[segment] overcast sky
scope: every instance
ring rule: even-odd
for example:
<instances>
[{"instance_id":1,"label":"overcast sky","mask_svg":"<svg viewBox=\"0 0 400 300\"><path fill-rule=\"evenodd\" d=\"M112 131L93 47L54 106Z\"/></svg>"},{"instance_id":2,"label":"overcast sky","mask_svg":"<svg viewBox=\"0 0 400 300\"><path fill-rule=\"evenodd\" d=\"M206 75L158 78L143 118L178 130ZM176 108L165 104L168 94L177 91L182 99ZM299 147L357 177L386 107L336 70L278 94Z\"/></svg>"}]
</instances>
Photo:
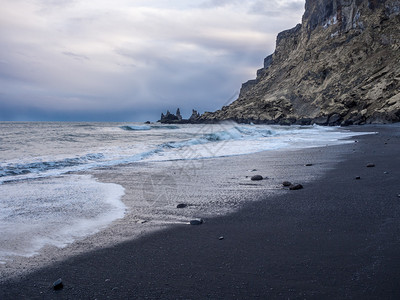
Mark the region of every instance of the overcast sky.
<instances>
[{"instance_id":1,"label":"overcast sky","mask_svg":"<svg viewBox=\"0 0 400 300\"><path fill-rule=\"evenodd\" d=\"M174 112L179 106L184 117L189 117L192 108L201 111L214 111L237 96L242 83L255 77L256 70L262 67L264 57L274 52L277 32L293 27L301 21L305 0L185 0L95 0L0 0L0 120L14 120L117 121L142 121L158 119L161 112L168 109Z\"/></svg>"}]
</instances>

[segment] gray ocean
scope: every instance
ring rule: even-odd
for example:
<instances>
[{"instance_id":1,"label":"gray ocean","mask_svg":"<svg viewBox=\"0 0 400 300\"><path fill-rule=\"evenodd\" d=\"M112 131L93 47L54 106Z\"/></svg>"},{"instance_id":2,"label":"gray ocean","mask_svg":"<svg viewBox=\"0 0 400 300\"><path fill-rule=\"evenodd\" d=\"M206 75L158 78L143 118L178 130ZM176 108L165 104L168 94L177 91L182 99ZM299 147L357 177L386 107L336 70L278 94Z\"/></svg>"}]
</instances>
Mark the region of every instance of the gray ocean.
<instances>
[{"instance_id":1,"label":"gray ocean","mask_svg":"<svg viewBox=\"0 0 400 300\"><path fill-rule=\"evenodd\" d=\"M127 208L121 199L124 194L124 188L117 184L100 182L86 172L80 172L98 168L114 167L122 164L172 161L177 160L198 160L206 158L233 156L271 150L288 150L339 144L353 142L348 139L356 133L333 127L307 126L287 126L247 125L232 123L208 125L173 125L133 123L100 123L0 122L0 263L5 263L13 256L33 256L45 245L63 247L78 239L95 233L110 225L114 221L124 217Z\"/></svg>"}]
</instances>

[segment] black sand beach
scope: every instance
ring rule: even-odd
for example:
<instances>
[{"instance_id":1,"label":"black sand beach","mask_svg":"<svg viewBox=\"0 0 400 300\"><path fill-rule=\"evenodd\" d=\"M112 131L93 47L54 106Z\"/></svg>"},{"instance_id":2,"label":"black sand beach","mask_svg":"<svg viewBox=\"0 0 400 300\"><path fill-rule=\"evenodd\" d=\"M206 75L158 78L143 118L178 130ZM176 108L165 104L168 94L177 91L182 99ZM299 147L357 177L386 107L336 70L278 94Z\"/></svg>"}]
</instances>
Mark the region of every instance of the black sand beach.
<instances>
[{"instance_id":1,"label":"black sand beach","mask_svg":"<svg viewBox=\"0 0 400 300\"><path fill-rule=\"evenodd\" d=\"M239 186L237 197L259 197L253 201L247 201L234 213L206 219L200 227L178 224L136 239L61 260L36 271L0 283L0 299L247 299L251 298L272 299L400 299L400 125L380 126L351 127L356 131L375 131L379 134L356 137L357 143L287 152L262 153L204 161L204 169L196 175L199 182L225 182L222 187L235 189ZM255 168L261 175L271 177L259 183L236 180L249 175L248 170ZM287 192L279 184L286 180L303 184L305 189ZM226 194L220 191L209 190L203 185L196 189L204 189L211 201ZM51 283L62 277L64 288L54 291ZM115 181L120 182L126 173L115 170ZM125 186L128 196L136 189ZM177 180L183 180L177 173ZM376 166L367 167L371 162ZM104 181L100 171L99 178Z\"/></svg>"}]
</instances>

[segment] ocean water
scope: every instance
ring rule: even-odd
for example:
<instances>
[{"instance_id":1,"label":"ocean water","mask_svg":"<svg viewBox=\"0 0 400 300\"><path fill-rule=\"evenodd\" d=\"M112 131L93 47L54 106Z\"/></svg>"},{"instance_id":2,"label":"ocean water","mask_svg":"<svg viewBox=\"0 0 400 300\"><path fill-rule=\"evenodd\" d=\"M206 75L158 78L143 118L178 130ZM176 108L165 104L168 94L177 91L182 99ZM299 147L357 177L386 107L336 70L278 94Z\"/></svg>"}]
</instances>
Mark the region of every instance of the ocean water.
<instances>
[{"instance_id":1,"label":"ocean water","mask_svg":"<svg viewBox=\"0 0 400 300\"><path fill-rule=\"evenodd\" d=\"M238 155L270 150L288 150L339 144L353 142L347 138L357 135L356 133L333 127L307 126L292 126L288 127L229 123L209 125L173 125L130 123L36 123L0 122L0 262L5 263L12 255L25 256L35 255L45 245L63 247L77 239L93 234L106 227L119 218L123 218L127 208L123 202L124 188L118 184L98 182L94 177L78 172L101 167L114 166L135 162L154 162L180 160L191 160Z\"/></svg>"}]
</instances>

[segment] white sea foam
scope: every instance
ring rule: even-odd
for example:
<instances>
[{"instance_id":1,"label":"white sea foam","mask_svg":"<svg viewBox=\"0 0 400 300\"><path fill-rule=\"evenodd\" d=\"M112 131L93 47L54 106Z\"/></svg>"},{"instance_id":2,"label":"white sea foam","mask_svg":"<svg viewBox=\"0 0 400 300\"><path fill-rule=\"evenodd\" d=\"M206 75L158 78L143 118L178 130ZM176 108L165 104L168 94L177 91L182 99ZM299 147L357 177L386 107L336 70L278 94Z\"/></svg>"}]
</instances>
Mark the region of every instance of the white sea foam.
<instances>
[{"instance_id":1,"label":"white sea foam","mask_svg":"<svg viewBox=\"0 0 400 300\"><path fill-rule=\"evenodd\" d=\"M348 138L359 135L367 134L369 133L356 133L343 130L333 127L309 126L305 127L297 126L283 127L279 126L253 125L248 125L226 124L224 125L215 125L213 132L204 132L195 138L179 141L168 142L162 145L162 152L157 155L152 155L142 159L146 161L198 159L241 155L271 150L276 150L280 149L284 150L308 148L354 142Z\"/></svg>"},{"instance_id":2,"label":"white sea foam","mask_svg":"<svg viewBox=\"0 0 400 300\"><path fill-rule=\"evenodd\" d=\"M152 161L186 159L196 159L246 154L269 150L297 148L304 148L344 143L346 138L357 135L353 132L346 131L331 127L309 126L305 127L297 126L284 127L280 126L252 125L239 125L235 123L224 123L226 124L206 125L129 125L107 127L102 133L101 139L92 140L92 134L85 135L68 132L65 136L69 139L73 136L82 138L72 142L68 140L70 145L77 148L75 152L60 154L57 147L48 155L34 157L29 156L0 162L0 184L5 182L39 178L56 176L72 172L87 170L92 168L110 166L141 161ZM108 145L99 147L103 143L108 143ZM81 126L79 130L88 129ZM114 131L117 127L121 131ZM89 143L83 137L89 141L95 145Z\"/></svg>"},{"instance_id":3,"label":"white sea foam","mask_svg":"<svg viewBox=\"0 0 400 300\"><path fill-rule=\"evenodd\" d=\"M98 182L89 175L65 175L60 177L31 181L27 181L10 184L0 185L0 261L4 261L8 257L13 255L26 256L31 256L37 253L43 246L48 245L63 247L77 239L94 233L105 227L115 220L123 217L126 209L121 199L125 191L122 186L115 184Z\"/></svg>"}]
</instances>

